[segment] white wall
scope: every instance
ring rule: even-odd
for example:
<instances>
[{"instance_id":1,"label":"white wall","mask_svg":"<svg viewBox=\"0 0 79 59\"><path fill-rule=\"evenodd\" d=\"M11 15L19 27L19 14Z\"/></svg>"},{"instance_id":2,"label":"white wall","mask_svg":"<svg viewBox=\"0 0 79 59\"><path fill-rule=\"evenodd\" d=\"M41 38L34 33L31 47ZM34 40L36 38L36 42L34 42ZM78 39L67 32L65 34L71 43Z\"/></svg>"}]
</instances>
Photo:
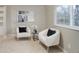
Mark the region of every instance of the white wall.
<instances>
[{"instance_id":1,"label":"white wall","mask_svg":"<svg viewBox=\"0 0 79 59\"><path fill-rule=\"evenodd\" d=\"M13 6L12 4L11 6L7 6L7 33L10 34L16 34L16 30L17 22L17 12L20 10L25 10L25 11L29 10L34 12L34 20L35 18L34 22L30 22L25 24L31 27L34 23L35 24L38 26L38 31L44 30L46 27L46 17L45 10L45 6L41 6L39 5L35 6L37 5L33 6L29 5L31 6L27 5L23 6L25 5L15 5Z\"/></svg>"}]
</instances>

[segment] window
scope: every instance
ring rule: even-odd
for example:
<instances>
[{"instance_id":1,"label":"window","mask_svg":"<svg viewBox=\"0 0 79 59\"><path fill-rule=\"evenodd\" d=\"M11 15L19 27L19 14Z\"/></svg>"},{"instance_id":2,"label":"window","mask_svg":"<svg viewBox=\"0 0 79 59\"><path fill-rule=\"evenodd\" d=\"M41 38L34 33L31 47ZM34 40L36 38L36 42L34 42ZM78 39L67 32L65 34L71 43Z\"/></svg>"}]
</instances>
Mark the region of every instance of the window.
<instances>
[{"instance_id":1,"label":"window","mask_svg":"<svg viewBox=\"0 0 79 59\"><path fill-rule=\"evenodd\" d=\"M73 6L73 10L74 16L73 15L74 19L74 24L75 26L79 26L79 5L75 5L77 6Z\"/></svg>"},{"instance_id":2,"label":"window","mask_svg":"<svg viewBox=\"0 0 79 59\"><path fill-rule=\"evenodd\" d=\"M59 5L61 6L57 6L56 9L56 18L55 25L69 28L77 30L79 30L79 5Z\"/></svg>"},{"instance_id":3,"label":"window","mask_svg":"<svg viewBox=\"0 0 79 59\"><path fill-rule=\"evenodd\" d=\"M57 23L60 24L64 24L69 25L70 24L70 20L68 19L70 19L69 10L69 6L60 6L62 7L58 6L57 11L57 21L58 19Z\"/></svg>"}]
</instances>

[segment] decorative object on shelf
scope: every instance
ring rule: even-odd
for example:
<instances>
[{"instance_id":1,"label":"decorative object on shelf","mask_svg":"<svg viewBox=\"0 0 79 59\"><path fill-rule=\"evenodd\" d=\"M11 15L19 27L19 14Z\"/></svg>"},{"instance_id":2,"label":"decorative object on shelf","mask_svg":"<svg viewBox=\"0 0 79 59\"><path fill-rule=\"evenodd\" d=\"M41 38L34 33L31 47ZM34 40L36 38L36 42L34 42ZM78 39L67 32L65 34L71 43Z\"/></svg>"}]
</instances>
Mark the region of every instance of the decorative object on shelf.
<instances>
[{"instance_id":1,"label":"decorative object on shelf","mask_svg":"<svg viewBox=\"0 0 79 59\"><path fill-rule=\"evenodd\" d=\"M18 22L30 22L34 21L34 15L32 11L18 11Z\"/></svg>"}]
</instances>

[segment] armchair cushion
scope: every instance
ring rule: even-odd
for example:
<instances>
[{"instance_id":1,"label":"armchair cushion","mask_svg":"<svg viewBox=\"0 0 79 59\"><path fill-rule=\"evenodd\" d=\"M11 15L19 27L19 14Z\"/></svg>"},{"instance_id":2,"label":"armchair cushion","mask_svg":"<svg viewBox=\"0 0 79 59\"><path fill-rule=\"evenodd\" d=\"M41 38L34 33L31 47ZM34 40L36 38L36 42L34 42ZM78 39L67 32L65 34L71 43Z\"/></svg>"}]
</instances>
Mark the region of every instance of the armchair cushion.
<instances>
[{"instance_id":1,"label":"armchair cushion","mask_svg":"<svg viewBox=\"0 0 79 59\"><path fill-rule=\"evenodd\" d=\"M19 31L20 33L25 32L27 32L27 28L25 27L19 27Z\"/></svg>"},{"instance_id":2,"label":"armchair cushion","mask_svg":"<svg viewBox=\"0 0 79 59\"><path fill-rule=\"evenodd\" d=\"M50 36L56 33L56 31L54 30L48 29L47 36Z\"/></svg>"}]
</instances>

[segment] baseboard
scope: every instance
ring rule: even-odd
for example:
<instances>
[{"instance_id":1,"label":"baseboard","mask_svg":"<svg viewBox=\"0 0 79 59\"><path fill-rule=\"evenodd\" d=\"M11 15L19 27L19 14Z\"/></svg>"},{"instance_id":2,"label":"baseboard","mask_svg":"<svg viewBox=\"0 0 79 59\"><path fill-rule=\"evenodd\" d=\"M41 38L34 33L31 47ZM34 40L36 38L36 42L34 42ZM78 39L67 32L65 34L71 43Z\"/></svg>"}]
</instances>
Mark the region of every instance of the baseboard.
<instances>
[{"instance_id":1,"label":"baseboard","mask_svg":"<svg viewBox=\"0 0 79 59\"><path fill-rule=\"evenodd\" d=\"M1 42L7 38L7 35L0 35L0 42Z\"/></svg>"},{"instance_id":2,"label":"baseboard","mask_svg":"<svg viewBox=\"0 0 79 59\"><path fill-rule=\"evenodd\" d=\"M8 36L16 37L15 36L17 35L15 34L8 34Z\"/></svg>"},{"instance_id":3,"label":"baseboard","mask_svg":"<svg viewBox=\"0 0 79 59\"><path fill-rule=\"evenodd\" d=\"M58 46L64 53L68 53L68 51L67 51L61 47L59 46Z\"/></svg>"}]
</instances>

